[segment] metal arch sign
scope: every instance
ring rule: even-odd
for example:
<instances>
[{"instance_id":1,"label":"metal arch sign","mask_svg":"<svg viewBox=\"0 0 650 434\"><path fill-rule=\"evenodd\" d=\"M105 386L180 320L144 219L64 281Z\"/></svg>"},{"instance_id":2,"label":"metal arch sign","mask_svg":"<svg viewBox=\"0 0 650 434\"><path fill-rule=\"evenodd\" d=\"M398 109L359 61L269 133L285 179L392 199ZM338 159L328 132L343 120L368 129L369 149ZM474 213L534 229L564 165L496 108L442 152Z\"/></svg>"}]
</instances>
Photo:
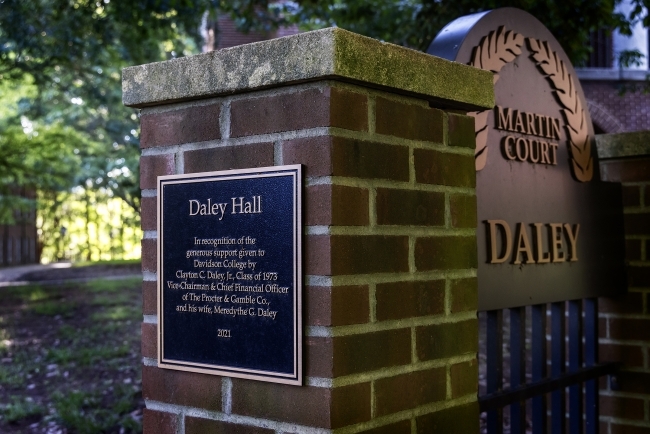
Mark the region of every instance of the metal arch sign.
<instances>
[{"instance_id":1,"label":"metal arch sign","mask_svg":"<svg viewBox=\"0 0 650 434\"><path fill-rule=\"evenodd\" d=\"M582 89L569 59L551 33L532 15L516 8L504 8L459 18L445 27L431 44L427 53L492 71L494 75L496 107L492 110L470 113L475 119L478 220L478 253L479 309L488 310L613 294L625 290L623 225L620 185L601 182L593 142L594 132Z\"/></svg>"}]
</instances>

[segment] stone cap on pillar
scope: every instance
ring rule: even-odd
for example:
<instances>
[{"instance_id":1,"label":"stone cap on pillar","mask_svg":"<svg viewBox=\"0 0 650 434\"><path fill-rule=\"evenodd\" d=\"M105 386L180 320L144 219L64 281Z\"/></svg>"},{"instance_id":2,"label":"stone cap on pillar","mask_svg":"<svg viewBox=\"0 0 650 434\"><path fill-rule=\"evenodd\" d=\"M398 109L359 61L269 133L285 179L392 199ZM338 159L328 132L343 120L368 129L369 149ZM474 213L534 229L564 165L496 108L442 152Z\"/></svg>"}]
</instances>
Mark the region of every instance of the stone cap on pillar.
<instances>
[{"instance_id":1,"label":"stone cap on pillar","mask_svg":"<svg viewBox=\"0 0 650 434\"><path fill-rule=\"evenodd\" d=\"M492 73L413 50L369 38L338 28L329 28L276 39L243 45L188 57L124 68L122 78L123 102L126 106L143 107L206 98L318 80L335 80L359 84L425 99L441 108L469 111L491 109L494 105L494 97Z\"/></svg>"},{"instance_id":2,"label":"stone cap on pillar","mask_svg":"<svg viewBox=\"0 0 650 434\"><path fill-rule=\"evenodd\" d=\"M595 136L598 155L601 160L630 157L650 156L650 131L637 131L631 132L607 134L601 134Z\"/></svg>"}]
</instances>

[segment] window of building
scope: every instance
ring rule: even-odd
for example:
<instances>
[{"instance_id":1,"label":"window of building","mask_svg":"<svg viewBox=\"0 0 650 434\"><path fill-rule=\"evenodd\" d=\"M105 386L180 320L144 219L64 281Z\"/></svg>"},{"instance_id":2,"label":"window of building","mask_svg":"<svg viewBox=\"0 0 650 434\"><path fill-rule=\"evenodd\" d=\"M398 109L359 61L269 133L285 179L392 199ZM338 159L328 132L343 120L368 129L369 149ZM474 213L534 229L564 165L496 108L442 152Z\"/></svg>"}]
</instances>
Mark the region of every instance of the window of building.
<instances>
[{"instance_id":1,"label":"window of building","mask_svg":"<svg viewBox=\"0 0 650 434\"><path fill-rule=\"evenodd\" d=\"M590 41L591 53L586 65L586 67L597 68L613 68L613 42L611 32L604 30L599 30L597 31L592 31L590 35Z\"/></svg>"}]
</instances>

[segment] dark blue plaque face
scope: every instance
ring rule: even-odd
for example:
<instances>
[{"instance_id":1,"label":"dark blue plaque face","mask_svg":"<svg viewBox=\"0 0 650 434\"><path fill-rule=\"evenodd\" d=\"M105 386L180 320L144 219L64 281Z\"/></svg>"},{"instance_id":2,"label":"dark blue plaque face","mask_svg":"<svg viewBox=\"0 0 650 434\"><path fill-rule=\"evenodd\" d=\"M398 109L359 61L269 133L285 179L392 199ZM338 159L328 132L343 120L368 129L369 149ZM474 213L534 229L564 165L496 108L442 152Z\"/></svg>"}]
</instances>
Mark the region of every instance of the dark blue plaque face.
<instances>
[{"instance_id":1,"label":"dark blue plaque face","mask_svg":"<svg viewBox=\"0 0 650 434\"><path fill-rule=\"evenodd\" d=\"M159 301L159 367L302 385L301 275L301 165L275 167L158 177L159 265L158 281Z\"/></svg>"}]
</instances>

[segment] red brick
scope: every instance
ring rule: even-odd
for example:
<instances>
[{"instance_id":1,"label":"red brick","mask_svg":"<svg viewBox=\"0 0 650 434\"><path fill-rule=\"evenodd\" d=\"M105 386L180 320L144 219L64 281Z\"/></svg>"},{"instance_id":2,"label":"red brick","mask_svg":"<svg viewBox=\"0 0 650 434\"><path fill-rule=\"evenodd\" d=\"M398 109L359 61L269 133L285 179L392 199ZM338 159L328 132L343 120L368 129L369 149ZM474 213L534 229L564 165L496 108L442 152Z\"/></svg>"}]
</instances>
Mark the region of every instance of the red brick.
<instances>
[{"instance_id":1,"label":"red brick","mask_svg":"<svg viewBox=\"0 0 650 434\"><path fill-rule=\"evenodd\" d=\"M643 293L639 292L628 292L620 296L614 297L603 297L599 299L599 311L609 313L634 314L643 314Z\"/></svg>"},{"instance_id":2,"label":"red brick","mask_svg":"<svg viewBox=\"0 0 650 434\"><path fill-rule=\"evenodd\" d=\"M640 240L629 240L629 239L625 241L626 256L625 254L626 260L631 261L638 261L642 259L641 253L641 249L642 241Z\"/></svg>"},{"instance_id":3,"label":"red brick","mask_svg":"<svg viewBox=\"0 0 650 434\"><path fill-rule=\"evenodd\" d=\"M622 193L623 205L626 207L637 207L641 205L641 194L640 187L636 185L622 185Z\"/></svg>"},{"instance_id":4,"label":"red brick","mask_svg":"<svg viewBox=\"0 0 650 434\"><path fill-rule=\"evenodd\" d=\"M411 362L411 337L409 329L396 329L362 334L334 337L334 376L336 377L375 370L386 367L404 365Z\"/></svg>"},{"instance_id":5,"label":"red brick","mask_svg":"<svg viewBox=\"0 0 650 434\"><path fill-rule=\"evenodd\" d=\"M330 236L326 235L311 235L303 237L303 246L305 253L305 267L304 272L308 275L331 275L332 271L331 264L331 257Z\"/></svg>"},{"instance_id":6,"label":"red brick","mask_svg":"<svg viewBox=\"0 0 650 434\"><path fill-rule=\"evenodd\" d=\"M650 319L611 318L609 318L609 337L612 339L621 340L650 341Z\"/></svg>"},{"instance_id":7,"label":"red brick","mask_svg":"<svg viewBox=\"0 0 650 434\"><path fill-rule=\"evenodd\" d=\"M478 348L478 324L476 320L472 319L456 323L446 323L434 325L417 327L416 332L416 344L418 360L422 361L449 357L477 352Z\"/></svg>"},{"instance_id":8,"label":"red brick","mask_svg":"<svg viewBox=\"0 0 650 434\"><path fill-rule=\"evenodd\" d=\"M414 163L415 167L416 181L420 183L473 188L476 184L476 178L474 157L470 155L464 155L448 153L426 149L414 149Z\"/></svg>"},{"instance_id":9,"label":"red brick","mask_svg":"<svg viewBox=\"0 0 650 434\"><path fill-rule=\"evenodd\" d=\"M455 236L441 236L437 237L416 238L415 247L415 264L418 271L437 270L460 269L477 268L477 250L475 237Z\"/></svg>"},{"instance_id":10,"label":"red brick","mask_svg":"<svg viewBox=\"0 0 650 434\"><path fill-rule=\"evenodd\" d=\"M358 423L369 421L371 418L371 387L370 383L360 383L342 387L338 387L332 390L332 410L331 414L332 428L337 428Z\"/></svg>"},{"instance_id":11,"label":"red brick","mask_svg":"<svg viewBox=\"0 0 650 434\"><path fill-rule=\"evenodd\" d=\"M609 434L650 434L650 427L646 426L639 426L627 425L623 423L619 423L611 422L610 425L610 429ZM607 433L607 431L601 431L601 433Z\"/></svg>"},{"instance_id":12,"label":"red brick","mask_svg":"<svg viewBox=\"0 0 650 434\"><path fill-rule=\"evenodd\" d=\"M644 401L640 399L629 398L600 395L599 400L599 405L600 415L618 418L644 420Z\"/></svg>"},{"instance_id":13,"label":"red brick","mask_svg":"<svg viewBox=\"0 0 650 434\"><path fill-rule=\"evenodd\" d=\"M411 420L403 420L398 422L387 425L366 430L360 432L360 434L411 434Z\"/></svg>"},{"instance_id":14,"label":"red brick","mask_svg":"<svg viewBox=\"0 0 650 434\"><path fill-rule=\"evenodd\" d=\"M330 122L331 126L337 127L350 130L363 131L368 131L368 100L366 95L339 88L334 87L330 89Z\"/></svg>"},{"instance_id":15,"label":"red brick","mask_svg":"<svg viewBox=\"0 0 650 434\"><path fill-rule=\"evenodd\" d=\"M451 225L455 228L476 228L477 224L477 205L476 196L462 195L450 195L450 203Z\"/></svg>"},{"instance_id":16,"label":"red brick","mask_svg":"<svg viewBox=\"0 0 650 434\"><path fill-rule=\"evenodd\" d=\"M157 230L157 197L142 197L141 200L141 226L143 231L153 231Z\"/></svg>"},{"instance_id":17,"label":"red brick","mask_svg":"<svg viewBox=\"0 0 650 434\"><path fill-rule=\"evenodd\" d=\"M365 421L370 419L370 383L362 383L333 389L321 388L307 386L299 387L244 380L233 379L232 398L232 413L237 414L323 428L336 428Z\"/></svg>"},{"instance_id":18,"label":"red brick","mask_svg":"<svg viewBox=\"0 0 650 434\"><path fill-rule=\"evenodd\" d=\"M641 346L633 345L607 344L601 344L599 346L599 358L601 362L622 362L627 367L644 367L644 362L643 349Z\"/></svg>"},{"instance_id":19,"label":"red brick","mask_svg":"<svg viewBox=\"0 0 650 434\"><path fill-rule=\"evenodd\" d=\"M351 286L331 287L332 296L331 301L331 326L358 324L365 323L369 321L370 312L368 287L364 285L360 286Z\"/></svg>"},{"instance_id":20,"label":"red brick","mask_svg":"<svg viewBox=\"0 0 650 434\"><path fill-rule=\"evenodd\" d=\"M606 422L601 422L603 421L599 422L599 429L598 433L603 434L608 434L610 433L609 428L609 424Z\"/></svg>"},{"instance_id":21,"label":"red brick","mask_svg":"<svg viewBox=\"0 0 650 434\"><path fill-rule=\"evenodd\" d=\"M478 299L477 278L467 278L465 279L461 279L453 280L451 284L451 312L456 313L466 311L474 311L478 309Z\"/></svg>"},{"instance_id":22,"label":"red brick","mask_svg":"<svg viewBox=\"0 0 650 434\"><path fill-rule=\"evenodd\" d=\"M143 323L141 325L141 353L142 357L157 358L157 324Z\"/></svg>"},{"instance_id":23,"label":"red brick","mask_svg":"<svg viewBox=\"0 0 650 434\"><path fill-rule=\"evenodd\" d=\"M303 348L305 363L305 374L310 377L318 377L331 378L333 370L333 347L331 338L311 337L305 337Z\"/></svg>"},{"instance_id":24,"label":"red brick","mask_svg":"<svg viewBox=\"0 0 650 434\"><path fill-rule=\"evenodd\" d=\"M333 137L332 161L333 175L337 176L404 181L409 181L409 149L404 146L390 145L354 139Z\"/></svg>"},{"instance_id":25,"label":"red brick","mask_svg":"<svg viewBox=\"0 0 650 434\"><path fill-rule=\"evenodd\" d=\"M306 321L308 325L329 326L336 326L367 323L369 320L369 303L368 286L360 286L322 287L308 287L306 301Z\"/></svg>"},{"instance_id":26,"label":"red brick","mask_svg":"<svg viewBox=\"0 0 650 434\"><path fill-rule=\"evenodd\" d=\"M165 155L143 156L140 159L140 189L157 189L157 176L170 175L175 173L175 163L174 154L163 154Z\"/></svg>"},{"instance_id":27,"label":"red brick","mask_svg":"<svg viewBox=\"0 0 650 434\"><path fill-rule=\"evenodd\" d=\"M650 181L650 159L635 159L631 160L613 160L605 162L601 162L600 166L601 170L601 179L605 181L616 182L637 182Z\"/></svg>"},{"instance_id":28,"label":"red brick","mask_svg":"<svg viewBox=\"0 0 650 434\"><path fill-rule=\"evenodd\" d=\"M646 372L634 372L622 371L617 374L616 375L618 382L618 386L617 390L622 392L643 394L647 395L650 394L650 373Z\"/></svg>"},{"instance_id":29,"label":"red brick","mask_svg":"<svg viewBox=\"0 0 650 434\"><path fill-rule=\"evenodd\" d=\"M371 235L357 236L335 235L330 237L331 243L331 263L332 275L345 275L375 273L391 273L408 271L408 236L393 236Z\"/></svg>"},{"instance_id":30,"label":"red brick","mask_svg":"<svg viewBox=\"0 0 650 434\"><path fill-rule=\"evenodd\" d=\"M168 434L177 434L179 416L176 414L161 412L144 408L143 413L143 433Z\"/></svg>"},{"instance_id":31,"label":"red brick","mask_svg":"<svg viewBox=\"0 0 650 434\"><path fill-rule=\"evenodd\" d=\"M143 398L156 401L205 409L215 411L220 411L222 402L221 397L221 377L190 372L157 368L143 365L142 372Z\"/></svg>"},{"instance_id":32,"label":"red brick","mask_svg":"<svg viewBox=\"0 0 650 434\"><path fill-rule=\"evenodd\" d=\"M327 225L348 226L369 225L369 195L368 190L354 187L335 185L316 185L307 187L305 205L306 211L305 224L310 225Z\"/></svg>"},{"instance_id":33,"label":"red brick","mask_svg":"<svg viewBox=\"0 0 650 434\"><path fill-rule=\"evenodd\" d=\"M443 112L439 110L412 104L408 104L379 97L376 100L376 133L411 139L434 142L439 143L443 143L444 119Z\"/></svg>"},{"instance_id":34,"label":"red brick","mask_svg":"<svg viewBox=\"0 0 650 434\"><path fill-rule=\"evenodd\" d=\"M628 287L650 287L650 266L644 267L632 266L628 266Z\"/></svg>"},{"instance_id":35,"label":"red brick","mask_svg":"<svg viewBox=\"0 0 650 434\"><path fill-rule=\"evenodd\" d=\"M197 418L198 417L185 416L185 434L274 434L275 430L245 425L234 424L229 422L213 420Z\"/></svg>"},{"instance_id":36,"label":"red brick","mask_svg":"<svg viewBox=\"0 0 650 434\"><path fill-rule=\"evenodd\" d=\"M624 221L625 231L626 235L650 235L650 213L636 213L632 214L624 214Z\"/></svg>"},{"instance_id":37,"label":"red brick","mask_svg":"<svg viewBox=\"0 0 650 434\"><path fill-rule=\"evenodd\" d=\"M142 259L142 270L151 272L155 273L157 270L157 240L153 239L141 239L141 247L142 251L141 255Z\"/></svg>"},{"instance_id":38,"label":"red brick","mask_svg":"<svg viewBox=\"0 0 650 434\"><path fill-rule=\"evenodd\" d=\"M185 173L192 173L225 170L269 166L273 166L274 160L274 147L273 143L257 143L233 146L229 146L188 151L184 152L184 169Z\"/></svg>"},{"instance_id":39,"label":"red brick","mask_svg":"<svg viewBox=\"0 0 650 434\"><path fill-rule=\"evenodd\" d=\"M420 416L416 418L417 434L443 433L448 434L456 434L479 433L479 410L477 401L469 404L449 408Z\"/></svg>"},{"instance_id":40,"label":"red brick","mask_svg":"<svg viewBox=\"0 0 650 434\"><path fill-rule=\"evenodd\" d=\"M435 280L433 281L411 281L377 284L376 291L376 308L377 320L381 321L440 314L444 313L445 284L445 280Z\"/></svg>"},{"instance_id":41,"label":"red brick","mask_svg":"<svg viewBox=\"0 0 650 434\"><path fill-rule=\"evenodd\" d=\"M329 176L333 174L332 155L332 142L333 138L329 136L317 136L286 141L282 143L283 164L303 164L303 175L307 177L320 176Z\"/></svg>"},{"instance_id":42,"label":"red brick","mask_svg":"<svg viewBox=\"0 0 650 434\"><path fill-rule=\"evenodd\" d=\"M326 88L324 89L310 89L289 93L237 100L231 103L231 137L237 137L329 126L363 131L367 130L367 96L339 88Z\"/></svg>"},{"instance_id":43,"label":"red brick","mask_svg":"<svg viewBox=\"0 0 650 434\"><path fill-rule=\"evenodd\" d=\"M474 117L451 113L447 113L448 119L448 141L449 146L462 147L473 149L475 148L475 126Z\"/></svg>"},{"instance_id":44,"label":"red brick","mask_svg":"<svg viewBox=\"0 0 650 434\"><path fill-rule=\"evenodd\" d=\"M294 139L283 143L283 164L304 164L306 168L305 176L335 176L404 181L409 181L409 150L406 146L391 145L348 138L326 136L322 137Z\"/></svg>"},{"instance_id":45,"label":"red brick","mask_svg":"<svg viewBox=\"0 0 650 434\"><path fill-rule=\"evenodd\" d=\"M157 286L156 282L149 281L145 281L142 283L143 303L143 315L157 315Z\"/></svg>"},{"instance_id":46,"label":"red brick","mask_svg":"<svg viewBox=\"0 0 650 434\"><path fill-rule=\"evenodd\" d=\"M470 394L475 395L478 393L478 363L476 359L470 361L452 365L450 369L452 398L456 398Z\"/></svg>"},{"instance_id":47,"label":"red brick","mask_svg":"<svg viewBox=\"0 0 650 434\"><path fill-rule=\"evenodd\" d=\"M605 318L599 318L598 321L598 326L599 336L602 337L608 337L606 336L607 330L607 319ZM550 327L547 321L547 329Z\"/></svg>"},{"instance_id":48,"label":"red brick","mask_svg":"<svg viewBox=\"0 0 650 434\"><path fill-rule=\"evenodd\" d=\"M381 379L375 381L376 416L383 416L409 409L412 409L423 405L445 399L446 395L446 369L443 367L414 372Z\"/></svg>"},{"instance_id":49,"label":"red brick","mask_svg":"<svg viewBox=\"0 0 650 434\"><path fill-rule=\"evenodd\" d=\"M443 226L445 222L445 193L394 189L378 188L376 197L377 215L377 223L381 225L401 225L424 226Z\"/></svg>"},{"instance_id":50,"label":"red brick","mask_svg":"<svg viewBox=\"0 0 650 434\"><path fill-rule=\"evenodd\" d=\"M287 422L291 422L315 427L330 428L330 421L331 390L326 388L308 387L310 386L299 387L261 382L242 380L234 378L232 382L232 413L241 415Z\"/></svg>"},{"instance_id":51,"label":"red brick","mask_svg":"<svg viewBox=\"0 0 650 434\"><path fill-rule=\"evenodd\" d=\"M210 105L196 106L162 113L146 114L141 117L141 147L145 148L157 146L175 145L185 143L199 142L221 138L219 125L220 107L219 103Z\"/></svg>"}]
</instances>

